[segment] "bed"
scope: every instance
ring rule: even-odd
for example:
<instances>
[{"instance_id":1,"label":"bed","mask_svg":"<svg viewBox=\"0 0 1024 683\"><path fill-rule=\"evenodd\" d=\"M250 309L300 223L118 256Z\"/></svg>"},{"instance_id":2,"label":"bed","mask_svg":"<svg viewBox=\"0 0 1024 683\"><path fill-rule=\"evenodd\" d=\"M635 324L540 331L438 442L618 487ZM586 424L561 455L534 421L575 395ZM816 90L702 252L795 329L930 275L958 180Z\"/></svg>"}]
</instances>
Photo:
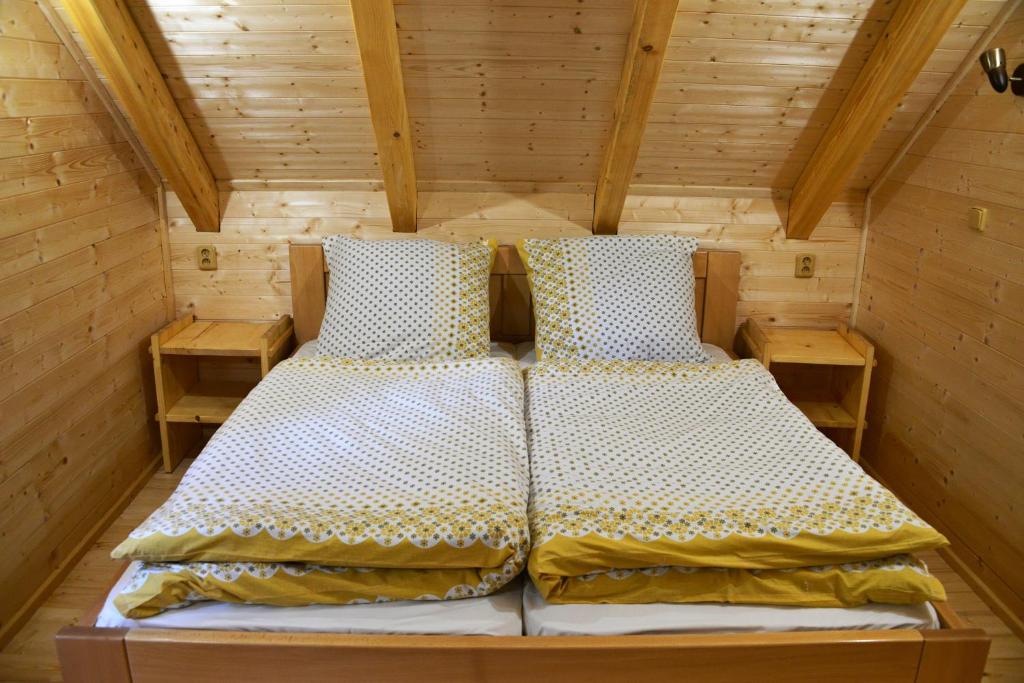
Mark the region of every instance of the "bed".
<instances>
[{"instance_id":1,"label":"bed","mask_svg":"<svg viewBox=\"0 0 1024 683\"><path fill-rule=\"evenodd\" d=\"M57 636L57 645L66 681L126 681L231 680L518 681L529 678L564 681L689 679L707 681L765 679L792 681L979 681L989 647L984 631L970 628L944 603L937 603L934 616L940 628L895 630L840 630L668 635L531 636L401 635L271 632L95 626L98 611L81 626L64 628ZM733 344L740 265L738 252L699 251L694 257L697 319L701 340L729 350ZM491 277L491 338L511 343L527 342L532 336L533 322L525 270L514 248L501 247ZM291 245L290 254L295 331L299 344L315 339L324 311L328 273L320 245Z\"/></svg>"}]
</instances>

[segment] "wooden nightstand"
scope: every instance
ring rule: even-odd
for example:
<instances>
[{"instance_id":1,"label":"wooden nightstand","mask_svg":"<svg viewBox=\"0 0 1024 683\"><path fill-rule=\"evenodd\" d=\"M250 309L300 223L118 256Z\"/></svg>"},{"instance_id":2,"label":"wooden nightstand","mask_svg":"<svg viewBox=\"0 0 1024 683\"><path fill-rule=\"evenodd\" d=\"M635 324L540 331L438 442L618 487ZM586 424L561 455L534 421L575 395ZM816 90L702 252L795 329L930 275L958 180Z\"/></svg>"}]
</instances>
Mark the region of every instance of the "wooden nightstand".
<instances>
[{"instance_id":1,"label":"wooden nightstand","mask_svg":"<svg viewBox=\"0 0 1024 683\"><path fill-rule=\"evenodd\" d=\"M842 324L835 330L765 327L750 319L742 329L740 337L740 354L758 359L775 377L781 389L804 413L810 420L848 452L855 461L859 459L872 369L875 364L873 345L861 335Z\"/></svg>"},{"instance_id":2,"label":"wooden nightstand","mask_svg":"<svg viewBox=\"0 0 1024 683\"><path fill-rule=\"evenodd\" d=\"M290 316L283 316L279 321L262 323L198 321L190 314L171 323L152 336L151 351L153 355L158 412L155 418L159 421L165 471L171 472L183 458L191 454L201 440L204 425L221 425L254 385L254 381L236 381L204 378L200 360L259 359L259 378L266 375L277 362L284 358L291 346L293 326Z\"/></svg>"}]
</instances>

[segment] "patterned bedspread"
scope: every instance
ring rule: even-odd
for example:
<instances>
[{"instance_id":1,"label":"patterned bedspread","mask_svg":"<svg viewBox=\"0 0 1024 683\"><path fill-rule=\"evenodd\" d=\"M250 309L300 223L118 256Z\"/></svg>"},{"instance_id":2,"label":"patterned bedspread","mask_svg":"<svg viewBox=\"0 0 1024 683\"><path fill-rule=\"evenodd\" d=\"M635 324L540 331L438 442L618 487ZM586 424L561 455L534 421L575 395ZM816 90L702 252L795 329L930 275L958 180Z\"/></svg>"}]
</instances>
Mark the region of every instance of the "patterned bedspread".
<instances>
[{"instance_id":1,"label":"patterned bedspread","mask_svg":"<svg viewBox=\"0 0 1024 683\"><path fill-rule=\"evenodd\" d=\"M542 361L531 370L527 381L527 426L532 468L530 574L549 601L639 602L716 600L786 604L858 604L865 601L912 602L942 598L942 588L909 553L942 545L946 540L895 498L814 427L780 391L771 375L755 360L712 365L609 361Z\"/></svg>"},{"instance_id":2,"label":"patterned bedspread","mask_svg":"<svg viewBox=\"0 0 1024 683\"><path fill-rule=\"evenodd\" d=\"M142 617L199 599L288 604L398 599L448 599L491 593L521 571L528 548L527 507L529 468L523 425L522 380L515 362L503 359L411 364L342 360L323 356L288 360L278 365L249 395L213 437L170 498L113 551L114 557L145 561L116 604L127 616Z\"/></svg>"}]
</instances>

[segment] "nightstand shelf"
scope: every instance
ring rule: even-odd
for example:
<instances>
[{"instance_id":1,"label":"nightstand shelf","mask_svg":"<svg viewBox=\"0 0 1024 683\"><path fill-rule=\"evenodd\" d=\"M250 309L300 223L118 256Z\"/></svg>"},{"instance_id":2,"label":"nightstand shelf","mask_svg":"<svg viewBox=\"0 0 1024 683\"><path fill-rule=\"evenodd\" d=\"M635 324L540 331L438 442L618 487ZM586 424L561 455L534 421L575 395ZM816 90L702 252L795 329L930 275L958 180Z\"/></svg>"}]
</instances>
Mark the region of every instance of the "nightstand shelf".
<instances>
[{"instance_id":1,"label":"nightstand shelf","mask_svg":"<svg viewBox=\"0 0 1024 683\"><path fill-rule=\"evenodd\" d=\"M199 382L191 388L166 410L165 419L169 422L208 424L222 424L252 388L251 384L239 382Z\"/></svg>"},{"instance_id":2,"label":"nightstand shelf","mask_svg":"<svg viewBox=\"0 0 1024 683\"><path fill-rule=\"evenodd\" d=\"M204 377L204 368L242 361L259 364L259 378L264 376L290 351L293 328L291 318L287 315L274 322L232 322L196 321L191 314L171 323L152 337L151 352L153 356L158 410L156 418L159 423L165 471L172 471L183 458L192 454L202 442L204 426L223 424L257 381L234 381Z\"/></svg>"},{"instance_id":3,"label":"nightstand shelf","mask_svg":"<svg viewBox=\"0 0 1024 683\"><path fill-rule=\"evenodd\" d=\"M854 460L859 459L865 420L871 372L874 365L874 348L864 337L842 325L834 330L766 327L750 319L741 331L739 349L741 355L758 359L773 374L781 389L812 423L828 435L849 453Z\"/></svg>"},{"instance_id":4,"label":"nightstand shelf","mask_svg":"<svg viewBox=\"0 0 1024 683\"><path fill-rule=\"evenodd\" d=\"M805 414L812 423L821 428L842 428L851 429L857 426L857 419L836 401L802 401L798 400L793 402Z\"/></svg>"}]
</instances>

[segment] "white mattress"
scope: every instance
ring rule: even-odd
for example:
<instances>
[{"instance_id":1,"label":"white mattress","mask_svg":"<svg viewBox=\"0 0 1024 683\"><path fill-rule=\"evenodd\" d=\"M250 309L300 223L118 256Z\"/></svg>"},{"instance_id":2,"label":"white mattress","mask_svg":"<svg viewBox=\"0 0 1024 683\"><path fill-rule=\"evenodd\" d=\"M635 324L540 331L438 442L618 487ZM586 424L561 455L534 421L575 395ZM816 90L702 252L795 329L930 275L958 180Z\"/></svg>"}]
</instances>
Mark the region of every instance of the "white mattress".
<instances>
[{"instance_id":1,"label":"white mattress","mask_svg":"<svg viewBox=\"0 0 1024 683\"><path fill-rule=\"evenodd\" d=\"M281 607L210 602L204 602L178 609L173 609L143 620L127 619L120 614L113 604L113 599L128 580L134 567L129 567L111 591L97 619L96 626L114 628L202 629L219 630L340 633L348 634L484 635L513 636L522 635L522 598L520 580L515 581L490 596L448 601L413 601L352 605L312 605L300 607Z\"/></svg>"},{"instance_id":2,"label":"white mattress","mask_svg":"<svg viewBox=\"0 0 1024 683\"><path fill-rule=\"evenodd\" d=\"M536 364L536 355L533 341L516 344L496 342L491 342L490 351L490 357L500 357L517 359L521 369L526 369ZM715 345L705 343L701 345L711 358L710 363L728 362L732 360L726 351ZM317 355L317 339L304 343L295 353L295 357L313 356Z\"/></svg>"},{"instance_id":3,"label":"white mattress","mask_svg":"<svg viewBox=\"0 0 1024 683\"><path fill-rule=\"evenodd\" d=\"M532 584L528 582L523 594L524 633L533 636L586 635L598 636L652 634L720 633L845 630L934 629L939 627L938 617L931 604L909 605L868 605L852 608L820 608L719 604L548 604Z\"/></svg>"}]
</instances>

